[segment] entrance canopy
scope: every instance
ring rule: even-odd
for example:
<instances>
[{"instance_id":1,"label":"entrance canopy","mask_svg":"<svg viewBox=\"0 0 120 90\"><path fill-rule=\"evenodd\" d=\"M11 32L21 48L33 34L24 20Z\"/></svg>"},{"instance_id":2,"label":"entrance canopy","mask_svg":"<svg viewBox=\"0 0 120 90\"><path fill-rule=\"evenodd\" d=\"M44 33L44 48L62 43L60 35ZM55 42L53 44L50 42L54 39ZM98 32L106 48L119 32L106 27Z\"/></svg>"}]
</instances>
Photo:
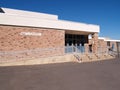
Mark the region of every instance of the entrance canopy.
<instances>
[{"instance_id":1,"label":"entrance canopy","mask_svg":"<svg viewBox=\"0 0 120 90\"><path fill-rule=\"evenodd\" d=\"M66 30L65 33L68 34L73 34L77 35L75 34L80 35L89 35L94 33L92 32L88 32L82 31L78 31Z\"/></svg>"}]
</instances>

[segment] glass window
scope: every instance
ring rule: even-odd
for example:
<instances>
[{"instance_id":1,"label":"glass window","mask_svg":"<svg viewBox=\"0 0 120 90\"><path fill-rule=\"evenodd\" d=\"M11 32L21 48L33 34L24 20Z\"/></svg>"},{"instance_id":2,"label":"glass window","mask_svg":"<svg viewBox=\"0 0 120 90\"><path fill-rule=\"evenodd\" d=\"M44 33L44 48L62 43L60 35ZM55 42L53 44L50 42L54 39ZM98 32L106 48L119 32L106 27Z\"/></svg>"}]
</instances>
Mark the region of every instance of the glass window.
<instances>
[{"instance_id":1,"label":"glass window","mask_svg":"<svg viewBox=\"0 0 120 90\"><path fill-rule=\"evenodd\" d=\"M74 44L75 46L77 43L78 47L81 42L83 47L85 45L83 44L88 42L88 36L86 35L80 35L70 34L66 34L65 37L65 45L68 43L70 45Z\"/></svg>"},{"instance_id":2,"label":"glass window","mask_svg":"<svg viewBox=\"0 0 120 90\"><path fill-rule=\"evenodd\" d=\"M72 38L72 35L70 34L69 33L68 38Z\"/></svg>"},{"instance_id":3,"label":"glass window","mask_svg":"<svg viewBox=\"0 0 120 90\"><path fill-rule=\"evenodd\" d=\"M107 42L107 46L110 46L110 42Z\"/></svg>"}]
</instances>

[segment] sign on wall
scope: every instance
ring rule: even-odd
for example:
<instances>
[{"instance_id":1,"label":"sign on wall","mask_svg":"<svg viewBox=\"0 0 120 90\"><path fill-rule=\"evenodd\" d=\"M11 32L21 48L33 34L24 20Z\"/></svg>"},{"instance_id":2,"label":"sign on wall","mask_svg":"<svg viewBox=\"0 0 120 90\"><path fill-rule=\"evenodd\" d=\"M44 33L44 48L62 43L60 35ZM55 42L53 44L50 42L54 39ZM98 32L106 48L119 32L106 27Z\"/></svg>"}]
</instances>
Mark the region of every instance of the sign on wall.
<instances>
[{"instance_id":1,"label":"sign on wall","mask_svg":"<svg viewBox=\"0 0 120 90\"><path fill-rule=\"evenodd\" d=\"M43 34L36 32L21 32L20 35L31 36L41 36Z\"/></svg>"}]
</instances>

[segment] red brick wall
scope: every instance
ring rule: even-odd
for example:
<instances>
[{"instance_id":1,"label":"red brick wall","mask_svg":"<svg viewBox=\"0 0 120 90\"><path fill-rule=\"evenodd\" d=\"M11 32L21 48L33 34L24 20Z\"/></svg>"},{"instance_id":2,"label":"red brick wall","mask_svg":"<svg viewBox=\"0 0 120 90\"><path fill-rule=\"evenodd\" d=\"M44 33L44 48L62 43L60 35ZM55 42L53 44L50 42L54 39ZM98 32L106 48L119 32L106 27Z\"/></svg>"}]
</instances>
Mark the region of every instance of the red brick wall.
<instances>
[{"instance_id":1,"label":"red brick wall","mask_svg":"<svg viewBox=\"0 0 120 90\"><path fill-rule=\"evenodd\" d=\"M36 57L45 56L45 57L53 55L57 55L57 54L59 55L64 53L64 49L63 48L61 49L55 49L59 47L64 47L64 43L65 43L64 37L65 33L64 30L50 29L41 28L25 27L9 26L2 26L1 24L0 29L0 52L7 51L7 52L16 51L14 52L19 51L21 51L28 50L28 51L32 49L39 49L37 54L37 52L32 53L32 52L23 53L20 55L16 54L12 56L10 54L4 55L6 56L2 55L0 56L0 60L4 59L2 58L8 58L5 60L14 59L19 58L32 57ZM20 35L21 32L30 32L41 33L41 36L30 36ZM46 48L54 48L53 50L49 49L51 50L47 49L45 52L44 49ZM39 51L42 49L44 51Z\"/></svg>"},{"instance_id":2,"label":"red brick wall","mask_svg":"<svg viewBox=\"0 0 120 90\"><path fill-rule=\"evenodd\" d=\"M104 52L102 53L107 52L108 48L107 50L107 45L106 41L103 40L105 39L98 39L98 52Z\"/></svg>"},{"instance_id":3,"label":"red brick wall","mask_svg":"<svg viewBox=\"0 0 120 90\"><path fill-rule=\"evenodd\" d=\"M98 33L94 33L93 35L92 33L92 39L89 39L88 45L92 45L92 51L93 53L97 53L98 49Z\"/></svg>"},{"instance_id":4,"label":"red brick wall","mask_svg":"<svg viewBox=\"0 0 120 90\"><path fill-rule=\"evenodd\" d=\"M40 48L46 48L57 47L64 46L64 31L62 30L47 29L39 28L23 27L7 26L0 26L0 51L5 51L18 50L22 50ZM33 32L40 33L43 35L39 36L28 36L20 35L21 32Z\"/></svg>"},{"instance_id":5,"label":"red brick wall","mask_svg":"<svg viewBox=\"0 0 120 90\"><path fill-rule=\"evenodd\" d=\"M110 41L110 46L107 46L107 41L105 41L102 39L98 39L98 52L106 52L109 50L107 49L112 47L112 44L114 44L114 50L117 50L117 47L116 42ZM89 44L93 43L92 42L92 40L89 40ZM100 50L101 51L99 51L99 50Z\"/></svg>"}]
</instances>

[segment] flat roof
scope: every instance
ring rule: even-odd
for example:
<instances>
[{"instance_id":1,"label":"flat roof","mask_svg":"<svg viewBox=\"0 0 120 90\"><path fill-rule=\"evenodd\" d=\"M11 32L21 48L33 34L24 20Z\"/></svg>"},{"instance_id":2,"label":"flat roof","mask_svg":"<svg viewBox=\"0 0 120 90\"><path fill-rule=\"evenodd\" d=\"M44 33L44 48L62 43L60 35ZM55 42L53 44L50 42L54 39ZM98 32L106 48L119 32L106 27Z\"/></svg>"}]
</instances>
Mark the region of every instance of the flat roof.
<instances>
[{"instance_id":1,"label":"flat roof","mask_svg":"<svg viewBox=\"0 0 120 90\"><path fill-rule=\"evenodd\" d=\"M116 42L120 42L120 40L115 40L109 39L111 40L106 40L104 41Z\"/></svg>"},{"instance_id":2,"label":"flat roof","mask_svg":"<svg viewBox=\"0 0 120 90\"><path fill-rule=\"evenodd\" d=\"M48 19L53 20L58 20L58 15L48 14L35 12L29 11L19 10L7 8L1 8L5 13L6 15L10 15L22 17L31 18L36 18L40 19L38 18L43 19L47 19L50 20Z\"/></svg>"},{"instance_id":3,"label":"flat roof","mask_svg":"<svg viewBox=\"0 0 120 90\"><path fill-rule=\"evenodd\" d=\"M103 39L105 41L116 42L120 42L120 40L117 40L104 37L98 37L98 39Z\"/></svg>"},{"instance_id":4,"label":"flat roof","mask_svg":"<svg viewBox=\"0 0 120 90\"><path fill-rule=\"evenodd\" d=\"M95 32L99 33L100 31L100 26L98 25L91 24L81 23L69 21L61 20L58 19L58 15L47 14L35 12L20 10L5 8L1 8L4 12L5 13L0 13L0 24L3 25L10 25L25 26L37 27L48 28L52 28L65 30L80 31L91 32Z\"/></svg>"}]
</instances>

